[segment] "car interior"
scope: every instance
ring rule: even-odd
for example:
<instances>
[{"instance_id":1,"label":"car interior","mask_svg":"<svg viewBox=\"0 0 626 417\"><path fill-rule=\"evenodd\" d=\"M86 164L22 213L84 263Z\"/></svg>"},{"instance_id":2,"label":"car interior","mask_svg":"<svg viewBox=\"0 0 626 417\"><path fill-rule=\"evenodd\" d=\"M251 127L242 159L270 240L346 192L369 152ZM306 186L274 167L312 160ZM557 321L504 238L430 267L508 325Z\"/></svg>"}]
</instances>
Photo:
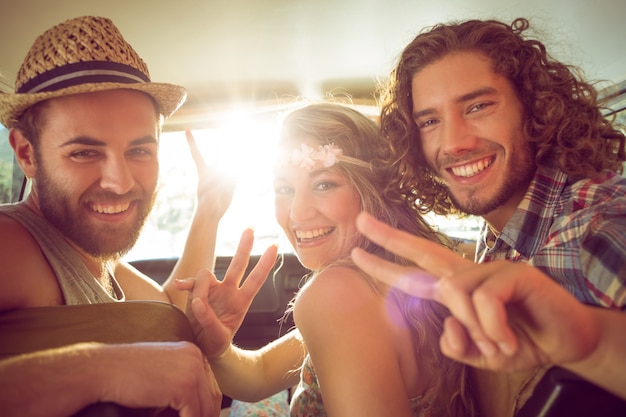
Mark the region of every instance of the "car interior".
<instances>
[{"instance_id":1,"label":"car interior","mask_svg":"<svg viewBox=\"0 0 626 417\"><path fill-rule=\"evenodd\" d=\"M421 30L441 22L473 18L511 21L516 17L527 17L557 58L582 68L589 79L597 80L597 88L607 107L606 116L615 118L626 126L626 57L621 44L626 37L626 2L574 0L441 0L433 3L422 0L248 0L110 1L106 2L23 0L2 2L0 8L0 93L11 93L20 63L37 35L57 23L80 15L98 15L110 18L149 66L152 80L182 85L189 91L186 104L164 124L161 140L161 185L157 202L138 242L125 259L160 284L167 278L183 248L195 197L195 169L185 142L185 130L191 129L206 161L217 165L224 174L237 179L234 200L219 226L215 275L223 278L244 227L253 226L256 237L250 269L270 243L279 243L280 261L257 295L234 341L245 349L261 347L294 327L287 307L309 272L301 265L280 230L273 216L272 157L281 115L300 103L328 99L345 102L376 120L379 111L376 86L387 77L403 47ZM541 387L517 417L541 416L626 415L624 402L559 368L543 379ZM21 201L30 187L14 160L6 128L0 125L0 204ZM427 215L434 227L468 244L475 240L481 223L472 216L460 219ZM117 415L101 409L85 415ZM602 414L587 404L603 404ZM227 408L231 399L225 398L223 405Z\"/></svg>"}]
</instances>

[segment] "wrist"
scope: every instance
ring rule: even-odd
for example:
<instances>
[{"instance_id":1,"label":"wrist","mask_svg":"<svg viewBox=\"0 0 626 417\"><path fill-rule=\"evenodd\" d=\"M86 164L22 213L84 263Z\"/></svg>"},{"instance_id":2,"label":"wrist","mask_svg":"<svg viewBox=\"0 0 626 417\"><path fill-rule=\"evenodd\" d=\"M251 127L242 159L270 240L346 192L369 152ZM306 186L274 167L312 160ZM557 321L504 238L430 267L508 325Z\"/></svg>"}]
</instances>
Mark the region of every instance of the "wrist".
<instances>
[{"instance_id":1,"label":"wrist","mask_svg":"<svg viewBox=\"0 0 626 417\"><path fill-rule=\"evenodd\" d=\"M594 331L590 332L583 331L585 340L584 349L580 351L580 356L573 360L559 365L609 391L626 398L626 387L623 376L626 370L626 363L624 359L626 351L626 335L623 330L626 326L626 315L618 310L599 307L585 306L589 311L593 319L592 327Z\"/></svg>"}]
</instances>

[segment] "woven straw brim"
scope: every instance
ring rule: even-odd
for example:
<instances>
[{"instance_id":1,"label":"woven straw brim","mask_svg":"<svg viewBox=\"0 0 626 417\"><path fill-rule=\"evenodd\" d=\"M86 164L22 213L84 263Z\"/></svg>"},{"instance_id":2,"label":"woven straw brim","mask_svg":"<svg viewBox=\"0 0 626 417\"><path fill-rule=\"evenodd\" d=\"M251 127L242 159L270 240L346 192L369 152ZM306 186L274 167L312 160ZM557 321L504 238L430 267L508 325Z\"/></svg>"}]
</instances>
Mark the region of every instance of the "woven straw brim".
<instances>
[{"instance_id":1,"label":"woven straw brim","mask_svg":"<svg viewBox=\"0 0 626 417\"><path fill-rule=\"evenodd\" d=\"M50 99L60 97L85 93L118 89L127 89L139 91L146 93L153 97L159 106L159 112L166 118L170 117L184 102L187 95L186 91L183 87L171 84L149 82L151 83L134 83L130 84L122 83L90 83L69 87L55 91L31 94L0 94L0 121L5 127L9 128L16 127L17 119L30 107L39 102Z\"/></svg>"}]
</instances>

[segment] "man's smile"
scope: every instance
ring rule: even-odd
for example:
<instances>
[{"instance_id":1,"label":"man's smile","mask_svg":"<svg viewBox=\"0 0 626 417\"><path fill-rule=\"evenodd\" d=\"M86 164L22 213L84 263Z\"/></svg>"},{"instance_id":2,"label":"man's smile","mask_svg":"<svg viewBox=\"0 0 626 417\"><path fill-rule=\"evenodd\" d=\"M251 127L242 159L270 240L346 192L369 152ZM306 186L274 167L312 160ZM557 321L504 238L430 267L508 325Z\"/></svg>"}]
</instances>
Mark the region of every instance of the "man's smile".
<instances>
[{"instance_id":1,"label":"man's smile","mask_svg":"<svg viewBox=\"0 0 626 417\"><path fill-rule=\"evenodd\" d=\"M496 157L490 156L477 161L470 163L449 168L445 169L450 172L454 175L460 177L468 178L478 174L483 171L490 166L494 161Z\"/></svg>"}]
</instances>

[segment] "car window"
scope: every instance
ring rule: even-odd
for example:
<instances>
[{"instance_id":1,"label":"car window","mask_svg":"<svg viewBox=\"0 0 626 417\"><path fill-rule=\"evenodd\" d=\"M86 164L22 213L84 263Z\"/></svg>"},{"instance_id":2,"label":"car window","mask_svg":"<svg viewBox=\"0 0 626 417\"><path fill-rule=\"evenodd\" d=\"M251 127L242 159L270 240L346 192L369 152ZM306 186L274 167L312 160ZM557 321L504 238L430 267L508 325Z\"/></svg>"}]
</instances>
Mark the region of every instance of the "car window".
<instances>
[{"instance_id":1,"label":"car window","mask_svg":"<svg viewBox=\"0 0 626 417\"><path fill-rule=\"evenodd\" d=\"M283 252L291 252L289 243L283 239L281 231L274 218L274 199L272 182L275 147L278 134L278 122L248 123L240 121L221 127L193 130L193 134L205 160L225 178L234 178L236 182L235 193L230 207L220 222L216 256L233 256L243 229L254 227L256 238L252 254L261 254L271 243L278 243ZM136 245L127 256L128 260L171 257L178 256L182 251L193 209L197 174L186 140L184 130L162 133L160 147L160 184L158 197L153 210Z\"/></svg>"},{"instance_id":2,"label":"car window","mask_svg":"<svg viewBox=\"0 0 626 417\"><path fill-rule=\"evenodd\" d=\"M12 149L8 140L8 131L4 126L0 124L0 204L14 202L18 201L22 193L23 179L24 177L19 167L15 162Z\"/></svg>"}]
</instances>

